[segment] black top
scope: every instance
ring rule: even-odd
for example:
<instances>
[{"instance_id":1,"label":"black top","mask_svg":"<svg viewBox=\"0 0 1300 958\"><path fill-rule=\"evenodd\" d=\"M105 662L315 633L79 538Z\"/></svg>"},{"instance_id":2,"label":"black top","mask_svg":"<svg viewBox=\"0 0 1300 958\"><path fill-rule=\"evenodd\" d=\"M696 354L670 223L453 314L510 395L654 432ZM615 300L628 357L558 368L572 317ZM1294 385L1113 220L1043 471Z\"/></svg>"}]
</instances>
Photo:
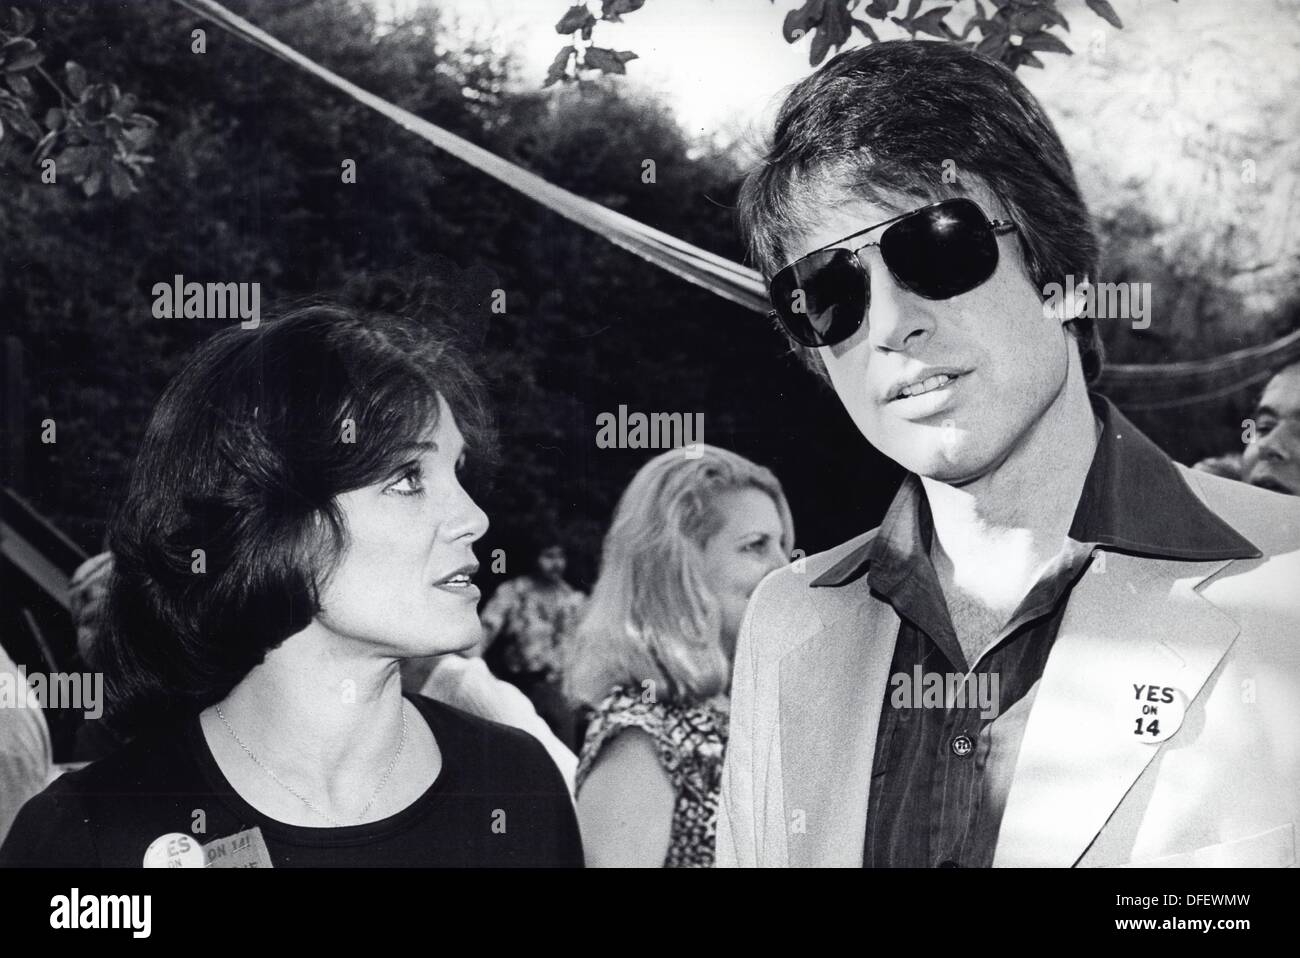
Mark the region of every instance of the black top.
<instances>
[{"instance_id":1,"label":"black top","mask_svg":"<svg viewBox=\"0 0 1300 958\"><path fill-rule=\"evenodd\" d=\"M1258 556L1260 551L1204 505L1186 483L1172 461L1104 399L1093 396L1093 408L1102 430L1061 557L1033 588L973 669L958 644L946 601L929 556L934 527L922 485L915 476L908 476L875 536L810 585L831 588L854 580L870 568L870 589L894 607L901 620L880 718L871 778L864 862L867 867L987 867L993 863L1001 821L1032 703L1075 585L1085 574L1105 574L1104 564L1093 562L1097 549L1168 559L1194 561ZM948 703L947 690L961 691Z\"/></svg>"},{"instance_id":2,"label":"black top","mask_svg":"<svg viewBox=\"0 0 1300 958\"><path fill-rule=\"evenodd\" d=\"M22 808L0 852L0 866L140 867L148 845L165 833L183 833L203 844L259 827L274 867L465 866L583 866L583 854L574 810L564 781L541 744L522 731L479 718L421 696L408 696L428 723L442 753L442 770L428 789L412 804L386 819L351 827L308 827L285 824L261 814L237 794L221 772L204 738L197 715L171 730L138 739L106 759L61 777Z\"/></svg>"}]
</instances>

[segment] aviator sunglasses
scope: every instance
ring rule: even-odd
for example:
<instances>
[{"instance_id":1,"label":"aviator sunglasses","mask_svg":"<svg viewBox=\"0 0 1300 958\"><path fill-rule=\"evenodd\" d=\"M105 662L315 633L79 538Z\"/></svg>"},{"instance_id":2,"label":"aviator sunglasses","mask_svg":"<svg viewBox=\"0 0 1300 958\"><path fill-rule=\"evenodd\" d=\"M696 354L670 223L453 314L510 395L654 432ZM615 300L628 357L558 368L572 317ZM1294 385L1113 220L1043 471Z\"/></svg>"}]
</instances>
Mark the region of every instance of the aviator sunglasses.
<instances>
[{"instance_id":1,"label":"aviator sunglasses","mask_svg":"<svg viewBox=\"0 0 1300 958\"><path fill-rule=\"evenodd\" d=\"M977 203L967 198L954 198L933 204L859 230L804 256L775 273L769 285L769 296L775 308L769 316L778 320L794 340L808 347L831 346L845 341L861 327L870 306L870 276L857 255L863 250L877 245L888 270L902 286L924 299L943 300L971 291L989 279L996 270L999 257L996 235L1017 229L1011 221L989 220ZM879 240L849 249L838 245L885 226Z\"/></svg>"}]
</instances>

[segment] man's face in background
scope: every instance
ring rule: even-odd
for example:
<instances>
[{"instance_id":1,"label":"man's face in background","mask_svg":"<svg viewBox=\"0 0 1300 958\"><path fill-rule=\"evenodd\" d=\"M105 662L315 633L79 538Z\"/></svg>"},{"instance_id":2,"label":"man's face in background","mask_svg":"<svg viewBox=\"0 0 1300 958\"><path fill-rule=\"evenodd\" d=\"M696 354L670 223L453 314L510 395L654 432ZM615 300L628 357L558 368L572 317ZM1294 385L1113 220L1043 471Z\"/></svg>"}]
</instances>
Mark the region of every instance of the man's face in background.
<instances>
[{"instance_id":1,"label":"man's face in background","mask_svg":"<svg viewBox=\"0 0 1300 958\"><path fill-rule=\"evenodd\" d=\"M1243 479L1251 484L1292 495L1300 495L1300 363L1295 363L1276 374L1268 383L1255 410L1256 439L1247 445L1243 456Z\"/></svg>"},{"instance_id":2,"label":"man's face in background","mask_svg":"<svg viewBox=\"0 0 1300 958\"><path fill-rule=\"evenodd\" d=\"M563 546L554 545L544 549L538 554L537 565L538 576L545 581L555 583L562 581L566 570L566 556Z\"/></svg>"}]
</instances>

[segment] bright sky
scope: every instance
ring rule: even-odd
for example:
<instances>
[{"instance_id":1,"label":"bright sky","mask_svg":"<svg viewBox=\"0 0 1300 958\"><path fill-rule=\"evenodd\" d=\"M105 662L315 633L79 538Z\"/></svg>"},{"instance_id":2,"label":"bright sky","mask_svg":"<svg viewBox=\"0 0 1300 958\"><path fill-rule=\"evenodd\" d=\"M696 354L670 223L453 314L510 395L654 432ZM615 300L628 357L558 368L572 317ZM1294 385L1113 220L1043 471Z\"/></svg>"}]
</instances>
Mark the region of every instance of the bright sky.
<instances>
[{"instance_id":1,"label":"bright sky","mask_svg":"<svg viewBox=\"0 0 1300 958\"><path fill-rule=\"evenodd\" d=\"M627 15L622 23L598 23L593 38L597 46L635 51L641 58L628 64L629 82L660 92L692 133L739 129L739 122L750 122L787 86L811 72L806 45L787 45L780 33L783 17L793 4L768 0L649 0L643 8ZM553 57L569 39L556 33L553 27L574 0L437 0L434 5L472 26L498 28L517 48L526 78L540 84ZM412 5L420 0L376 0L378 7ZM588 5L599 13L599 0Z\"/></svg>"},{"instance_id":2,"label":"bright sky","mask_svg":"<svg viewBox=\"0 0 1300 958\"><path fill-rule=\"evenodd\" d=\"M1095 211L1141 203L1169 228L1154 240L1173 249L1192 243L1200 256L1219 249L1241 272L1244 293L1262 296L1250 305L1267 308L1294 286L1300 267L1300 96L1300 0L1112 0L1125 29L1113 30L1078 0L1058 0L1073 29L1064 37L1076 55L1042 54L1045 70L1023 68L1017 73L1047 108L1073 158L1083 191ZM781 36L782 19L800 0L650 0L620 23L597 23L596 45L639 53L628 65L627 83L656 92L677 113L686 131L758 145L770 129L770 118L789 85L810 73L807 39L790 46ZM475 34L489 31L515 50L522 68L521 84L540 84L554 55L566 41L553 27L574 0L372 0L382 12L431 2ZM877 29L883 40L906 35L891 25ZM957 14L971 6L959 0Z\"/></svg>"}]
</instances>

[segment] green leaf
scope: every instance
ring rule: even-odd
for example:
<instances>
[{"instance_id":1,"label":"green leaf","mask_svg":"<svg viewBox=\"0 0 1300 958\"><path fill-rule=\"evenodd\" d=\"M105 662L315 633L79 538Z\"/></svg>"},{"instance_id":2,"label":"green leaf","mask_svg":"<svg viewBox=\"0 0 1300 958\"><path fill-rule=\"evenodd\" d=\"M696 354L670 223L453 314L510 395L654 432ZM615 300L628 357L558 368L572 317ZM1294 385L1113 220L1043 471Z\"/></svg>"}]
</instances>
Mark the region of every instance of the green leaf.
<instances>
[{"instance_id":1,"label":"green leaf","mask_svg":"<svg viewBox=\"0 0 1300 958\"><path fill-rule=\"evenodd\" d=\"M44 54L37 49L35 43L24 37L10 40L0 48L0 60L6 73L12 73L32 68L40 64L44 58Z\"/></svg>"},{"instance_id":2,"label":"green leaf","mask_svg":"<svg viewBox=\"0 0 1300 958\"><path fill-rule=\"evenodd\" d=\"M46 134L41 138L36 147L34 159L38 163L44 160L55 148L61 135L59 131L53 130Z\"/></svg>"},{"instance_id":3,"label":"green leaf","mask_svg":"<svg viewBox=\"0 0 1300 958\"><path fill-rule=\"evenodd\" d=\"M976 52L999 60L1009 45L1009 38L1006 33L995 30L986 34L975 48Z\"/></svg>"},{"instance_id":4,"label":"green leaf","mask_svg":"<svg viewBox=\"0 0 1300 958\"><path fill-rule=\"evenodd\" d=\"M81 183L84 192L87 197L92 197L98 193L103 183L103 172L96 170L84 178Z\"/></svg>"},{"instance_id":5,"label":"green leaf","mask_svg":"<svg viewBox=\"0 0 1300 958\"><path fill-rule=\"evenodd\" d=\"M1112 5L1106 0L1086 0L1087 6L1096 14L1118 29L1122 29L1123 25Z\"/></svg>"},{"instance_id":6,"label":"green leaf","mask_svg":"<svg viewBox=\"0 0 1300 958\"><path fill-rule=\"evenodd\" d=\"M841 46L850 39L852 32L852 17L845 0L828 0L819 29L827 33L830 43L836 47Z\"/></svg>"},{"instance_id":7,"label":"green leaf","mask_svg":"<svg viewBox=\"0 0 1300 958\"><path fill-rule=\"evenodd\" d=\"M131 150L136 151L144 149L152 140L155 134L155 129L148 127L134 127L123 132L121 138Z\"/></svg>"},{"instance_id":8,"label":"green leaf","mask_svg":"<svg viewBox=\"0 0 1300 958\"><path fill-rule=\"evenodd\" d=\"M68 61L65 67L65 74L69 91L74 97L80 99L87 86L88 80L85 70L78 64L72 61Z\"/></svg>"},{"instance_id":9,"label":"green leaf","mask_svg":"<svg viewBox=\"0 0 1300 958\"><path fill-rule=\"evenodd\" d=\"M821 22L827 0L806 0L802 7L788 12L783 20L782 31L784 37L788 43L793 43L812 32Z\"/></svg>"},{"instance_id":10,"label":"green leaf","mask_svg":"<svg viewBox=\"0 0 1300 958\"><path fill-rule=\"evenodd\" d=\"M1018 47L1014 55L1014 62L1011 64L1013 69L1021 64L1041 69L1044 68L1044 64L1033 53Z\"/></svg>"},{"instance_id":11,"label":"green leaf","mask_svg":"<svg viewBox=\"0 0 1300 958\"><path fill-rule=\"evenodd\" d=\"M567 77L568 63L577 51L573 45L565 45L557 54L548 68L545 81L543 86L547 87Z\"/></svg>"},{"instance_id":12,"label":"green leaf","mask_svg":"<svg viewBox=\"0 0 1300 958\"><path fill-rule=\"evenodd\" d=\"M116 100L111 109L111 114L122 119L125 119L134 113L135 109L138 104L138 98L133 94L128 93Z\"/></svg>"},{"instance_id":13,"label":"green leaf","mask_svg":"<svg viewBox=\"0 0 1300 958\"><path fill-rule=\"evenodd\" d=\"M11 90L15 93L21 96L33 96L34 92L33 87L27 77L20 74L7 74L6 81Z\"/></svg>"},{"instance_id":14,"label":"green leaf","mask_svg":"<svg viewBox=\"0 0 1300 958\"><path fill-rule=\"evenodd\" d=\"M1043 31L1023 38L1020 48L1025 51L1033 51L1063 53L1070 56L1073 52L1065 43L1053 34Z\"/></svg>"},{"instance_id":15,"label":"green leaf","mask_svg":"<svg viewBox=\"0 0 1300 958\"><path fill-rule=\"evenodd\" d=\"M912 21L912 30L947 39L952 33L951 29L942 21L946 14L952 10L952 5L934 8Z\"/></svg>"},{"instance_id":16,"label":"green leaf","mask_svg":"<svg viewBox=\"0 0 1300 958\"><path fill-rule=\"evenodd\" d=\"M137 191L135 186L126 170L115 164L111 169L108 177L110 190L115 198L125 198Z\"/></svg>"},{"instance_id":17,"label":"green leaf","mask_svg":"<svg viewBox=\"0 0 1300 958\"><path fill-rule=\"evenodd\" d=\"M62 109L56 108L51 108L45 115L44 120L45 126L52 131L57 131L62 129L66 122L66 115Z\"/></svg>"},{"instance_id":18,"label":"green leaf","mask_svg":"<svg viewBox=\"0 0 1300 958\"><path fill-rule=\"evenodd\" d=\"M623 55L611 49L595 47L588 47L584 53L584 67L598 69L607 74L626 74Z\"/></svg>"},{"instance_id":19,"label":"green leaf","mask_svg":"<svg viewBox=\"0 0 1300 958\"><path fill-rule=\"evenodd\" d=\"M602 0L602 19L611 22L620 22L621 15L641 8L646 0Z\"/></svg>"},{"instance_id":20,"label":"green leaf","mask_svg":"<svg viewBox=\"0 0 1300 958\"><path fill-rule=\"evenodd\" d=\"M1049 21L1049 25L1058 25L1068 32L1070 29L1069 23L1065 16L1058 11L1054 6L1049 5L1041 9Z\"/></svg>"},{"instance_id":21,"label":"green leaf","mask_svg":"<svg viewBox=\"0 0 1300 958\"><path fill-rule=\"evenodd\" d=\"M1035 7L1016 11L1012 14L1011 21L1012 27L1015 31L1027 36L1036 33L1054 25L1060 26L1069 31L1068 21L1053 7L1049 5Z\"/></svg>"},{"instance_id":22,"label":"green leaf","mask_svg":"<svg viewBox=\"0 0 1300 958\"><path fill-rule=\"evenodd\" d=\"M862 20L854 19L851 25L856 28L872 42L879 42L879 38L870 24Z\"/></svg>"},{"instance_id":23,"label":"green leaf","mask_svg":"<svg viewBox=\"0 0 1300 958\"><path fill-rule=\"evenodd\" d=\"M19 36L24 36L30 32L35 23L35 17L15 7L11 7L10 10L13 16L14 27L13 32Z\"/></svg>"},{"instance_id":24,"label":"green leaf","mask_svg":"<svg viewBox=\"0 0 1300 958\"><path fill-rule=\"evenodd\" d=\"M571 34L580 30L588 30L597 21L585 4L576 4L570 8L557 23L555 29L558 34Z\"/></svg>"},{"instance_id":25,"label":"green leaf","mask_svg":"<svg viewBox=\"0 0 1300 958\"><path fill-rule=\"evenodd\" d=\"M74 178L84 173L90 166L93 159L93 152L85 147L69 147L59 156L57 161L60 173L63 173Z\"/></svg>"},{"instance_id":26,"label":"green leaf","mask_svg":"<svg viewBox=\"0 0 1300 958\"><path fill-rule=\"evenodd\" d=\"M22 136L35 142L40 140L45 131L23 110L5 109L3 115L9 126Z\"/></svg>"}]
</instances>

